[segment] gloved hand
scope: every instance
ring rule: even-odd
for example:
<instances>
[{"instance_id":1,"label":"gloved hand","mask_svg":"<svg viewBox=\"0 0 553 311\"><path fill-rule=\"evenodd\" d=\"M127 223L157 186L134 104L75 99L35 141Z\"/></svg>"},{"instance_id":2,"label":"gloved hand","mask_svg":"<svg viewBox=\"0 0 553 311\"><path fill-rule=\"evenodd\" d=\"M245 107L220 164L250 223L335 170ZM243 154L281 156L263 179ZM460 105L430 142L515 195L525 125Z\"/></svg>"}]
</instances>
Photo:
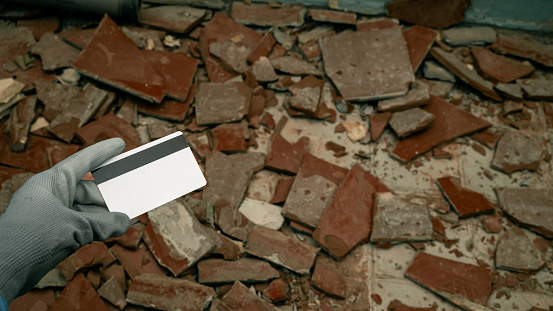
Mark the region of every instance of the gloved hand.
<instances>
[{"instance_id":1,"label":"gloved hand","mask_svg":"<svg viewBox=\"0 0 553 311\"><path fill-rule=\"evenodd\" d=\"M88 172L124 150L126 144L119 137L100 142L76 153L50 169L32 177L13 195L9 204L5 211L0 217L0 294L8 304L16 297L27 292L48 272L75 250L96 240L103 240L124 234L130 226L130 219L123 213L109 212L95 182L81 180Z\"/></svg>"}]
</instances>

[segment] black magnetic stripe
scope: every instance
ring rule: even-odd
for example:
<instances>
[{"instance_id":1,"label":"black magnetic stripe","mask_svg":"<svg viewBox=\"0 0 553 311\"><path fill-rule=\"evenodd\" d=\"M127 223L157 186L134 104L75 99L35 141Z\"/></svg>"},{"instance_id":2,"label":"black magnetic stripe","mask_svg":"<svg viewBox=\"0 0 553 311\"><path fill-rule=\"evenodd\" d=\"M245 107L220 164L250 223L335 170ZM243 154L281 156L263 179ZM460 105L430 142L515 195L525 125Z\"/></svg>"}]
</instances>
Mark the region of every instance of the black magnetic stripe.
<instances>
[{"instance_id":1,"label":"black magnetic stripe","mask_svg":"<svg viewBox=\"0 0 553 311\"><path fill-rule=\"evenodd\" d=\"M183 135L178 136L166 141L114 162L99 168L91 172L94 178L95 184L100 184L148 164L154 161L162 158L184 149L188 147L188 143Z\"/></svg>"}]
</instances>

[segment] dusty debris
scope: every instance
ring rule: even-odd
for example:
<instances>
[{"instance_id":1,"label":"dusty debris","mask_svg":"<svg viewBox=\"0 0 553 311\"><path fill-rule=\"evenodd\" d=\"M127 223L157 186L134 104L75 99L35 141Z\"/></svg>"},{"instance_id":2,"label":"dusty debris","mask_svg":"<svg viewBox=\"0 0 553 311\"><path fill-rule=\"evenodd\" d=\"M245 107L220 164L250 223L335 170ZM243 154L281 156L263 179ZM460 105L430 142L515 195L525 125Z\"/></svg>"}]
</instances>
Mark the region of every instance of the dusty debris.
<instances>
[{"instance_id":1,"label":"dusty debris","mask_svg":"<svg viewBox=\"0 0 553 311\"><path fill-rule=\"evenodd\" d=\"M10 126L9 128L10 144L11 150L15 152L20 152L24 150L27 145L30 126L35 116L36 96L29 96L20 101L14 109L12 110L9 122Z\"/></svg>"},{"instance_id":2,"label":"dusty debris","mask_svg":"<svg viewBox=\"0 0 553 311\"><path fill-rule=\"evenodd\" d=\"M522 229L515 227L505 232L500 238L499 238L495 254L495 265L498 268L524 273L531 273L539 270L544 266L544 262L541 260L539 251L526 235Z\"/></svg>"},{"instance_id":3,"label":"dusty debris","mask_svg":"<svg viewBox=\"0 0 553 311\"><path fill-rule=\"evenodd\" d=\"M346 128L348 137L352 142L356 142L362 139L366 136L367 132L367 130L364 125L358 122L344 121L342 123L345 128Z\"/></svg>"},{"instance_id":4,"label":"dusty debris","mask_svg":"<svg viewBox=\"0 0 553 311\"><path fill-rule=\"evenodd\" d=\"M537 170L539 166L540 162L543 158L543 144L539 136L531 134L526 134L516 131L509 131L502 136L497 143L495 152L491 167L511 175L514 171L525 170Z\"/></svg>"}]
</instances>

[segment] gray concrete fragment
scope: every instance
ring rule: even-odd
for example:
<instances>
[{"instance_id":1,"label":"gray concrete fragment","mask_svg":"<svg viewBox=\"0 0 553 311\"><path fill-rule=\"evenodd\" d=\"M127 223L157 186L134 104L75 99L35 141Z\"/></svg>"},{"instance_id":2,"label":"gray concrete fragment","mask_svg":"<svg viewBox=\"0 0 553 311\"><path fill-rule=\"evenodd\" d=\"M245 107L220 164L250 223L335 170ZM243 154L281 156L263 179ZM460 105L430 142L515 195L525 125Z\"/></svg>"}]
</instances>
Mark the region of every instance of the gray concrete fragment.
<instances>
[{"instance_id":1,"label":"gray concrete fragment","mask_svg":"<svg viewBox=\"0 0 553 311\"><path fill-rule=\"evenodd\" d=\"M252 73L257 81L260 83L263 83L275 81L279 78L275 71L272 65L270 60L266 57L263 56L253 63L252 68L251 66Z\"/></svg>"},{"instance_id":2,"label":"gray concrete fragment","mask_svg":"<svg viewBox=\"0 0 553 311\"><path fill-rule=\"evenodd\" d=\"M320 76L323 74L314 66L304 61L291 56L285 56L275 59L271 60L272 66L278 71L294 75L311 75Z\"/></svg>"},{"instance_id":3,"label":"gray concrete fragment","mask_svg":"<svg viewBox=\"0 0 553 311\"><path fill-rule=\"evenodd\" d=\"M405 96L379 101L377 107L378 111L385 112L392 112L404 110L424 105L428 103L430 99L429 91L429 87L425 83L419 82L415 82L413 86L409 92Z\"/></svg>"},{"instance_id":4,"label":"gray concrete fragment","mask_svg":"<svg viewBox=\"0 0 553 311\"><path fill-rule=\"evenodd\" d=\"M453 73L433 61L424 61L423 73L425 78L455 83L456 79Z\"/></svg>"},{"instance_id":5,"label":"gray concrete fragment","mask_svg":"<svg viewBox=\"0 0 553 311\"><path fill-rule=\"evenodd\" d=\"M540 259L540 252L532 242L526 235L523 230L517 227L514 227L510 230L505 232L498 242L495 254L495 263L496 267L517 272L526 273L531 273L539 270L544 266L544 262Z\"/></svg>"},{"instance_id":6,"label":"gray concrete fragment","mask_svg":"<svg viewBox=\"0 0 553 311\"><path fill-rule=\"evenodd\" d=\"M391 127L398 137L403 138L422 130L428 127L436 118L434 115L419 108L412 108L412 109L396 112L392 116L389 123Z\"/></svg>"},{"instance_id":7,"label":"gray concrete fragment","mask_svg":"<svg viewBox=\"0 0 553 311\"><path fill-rule=\"evenodd\" d=\"M495 42L497 36L496 32L493 28L489 27L481 26L476 26L474 27L458 27L447 29L442 31L443 39L446 43L456 46L465 45L482 45Z\"/></svg>"}]
</instances>

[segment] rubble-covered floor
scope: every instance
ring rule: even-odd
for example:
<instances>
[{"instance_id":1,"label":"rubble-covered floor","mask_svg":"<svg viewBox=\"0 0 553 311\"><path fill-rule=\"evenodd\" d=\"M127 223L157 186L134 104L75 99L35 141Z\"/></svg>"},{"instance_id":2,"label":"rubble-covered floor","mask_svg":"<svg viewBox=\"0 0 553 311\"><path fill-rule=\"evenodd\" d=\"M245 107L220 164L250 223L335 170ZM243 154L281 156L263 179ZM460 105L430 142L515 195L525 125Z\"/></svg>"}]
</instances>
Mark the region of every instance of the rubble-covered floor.
<instances>
[{"instance_id":1,"label":"rubble-covered floor","mask_svg":"<svg viewBox=\"0 0 553 311\"><path fill-rule=\"evenodd\" d=\"M412 0L389 3L387 17L373 17L347 12L271 4L195 0L191 6L143 6L139 22L131 24L105 17L87 19L59 17L49 12L7 7L1 13L0 94L0 213L7 206L10 196L33 174L47 169L81 148L112 137L122 137L130 149L177 131L183 131L209 182L204 189L180 198L135 219L129 232L122 237L84 246L48 274L32 291L11 303L10 310L244 310L548 310L553 307L553 176L551 165L553 117L553 40L549 35L461 24L468 1L428 1L440 14L418 15L420 2Z\"/></svg>"}]
</instances>

